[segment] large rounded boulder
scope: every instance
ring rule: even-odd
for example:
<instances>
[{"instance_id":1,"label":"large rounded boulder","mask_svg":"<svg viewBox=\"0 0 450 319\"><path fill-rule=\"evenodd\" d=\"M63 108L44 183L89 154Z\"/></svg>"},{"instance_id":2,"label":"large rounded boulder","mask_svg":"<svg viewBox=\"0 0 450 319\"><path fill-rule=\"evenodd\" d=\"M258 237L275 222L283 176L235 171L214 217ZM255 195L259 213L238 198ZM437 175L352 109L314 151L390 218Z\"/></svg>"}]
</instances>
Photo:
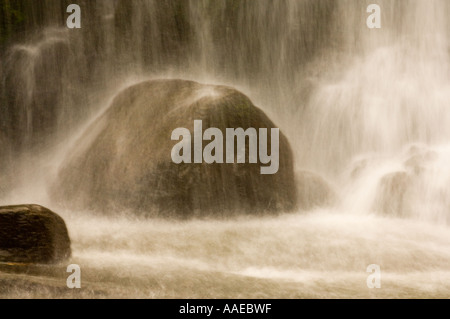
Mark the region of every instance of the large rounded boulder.
<instances>
[{"instance_id":1,"label":"large rounded boulder","mask_svg":"<svg viewBox=\"0 0 450 319\"><path fill-rule=\"evenodd\" d=\"M303 210L310 210L316 208L325 207L333 204L337 200L337 195L329 183L322 177L312 172L306 171L297 171L295 176L297 184L297 195L298 207Z\"/></svg>"},{"instance_id":2,"label":"large rounded boulder","mask_svg":"<svg viewBox=\"0 0 450 319\"><path fill-rule=\"evenodd\" d=\"M10 206L0 207L0 262L47 264L57 263L66 260L71 254L70 241L65 223L63 219L55 213L44 207L37 205L23 205L19 206Z\"/></svg>"},{"instance_id":3,"label":"large rounded boulder","mask_svg":"<svg viewBox=\"0 0 450 319\"><path fill-rule=\"evenodd\" d=\"M377 212L387 216L391 216L404 218L411 217L416 217L448 222L449 218L448 209L450 202L450 193L448 190L450 175L448 168L448 162L450 153L444 149L432 149L425 146L417 145L411 145L406 151L402 160L402 169L388 173L381 177L377 187L373 208Z\"/></svg>"},{"instance_id":4,"label":"large rounded boulder","mask_svg":"<svg viewBox=\"0 0 450 319\"><path fill-rule=\"evenodd\" d=\"M399 217L408 217L408 204L410 201L410 188L413 182L413 177L406 172L395 172L385 175L380 181L378 187L374 205L374 210L384 215Z\"/></svg>"},{"instance_id":5,"label":"large rounded boulder","mask_svg":"<svg viewBox=\"0 0 450 319\"><path fill-rule=\"evenodd\" d=\"M293 210L296 205L296 187L293 170L293 154L286 138L280 131L279 138L279 170L274 174L261 174L261 167L269 165L261 163L258 156L257 163L250 163L248 158L249 144L246 137L246 163L187 163L175 164L171 158L172 149L179 142L172 140L172 132L178 128L187 128L192 134L192 155L194 151L194 120L202 120L203 130L216 127L222 131L225 145L226 128L243 128L268 129L267 150L271 150L271 128L276 128L275 124L243 94L229 87L223 86L203 85L196 82L179 80L154 80L141 83L128 88L118 94L110 106L83 135L60 168L56 183L52 189L53 198L72 207L106 212L128 210L141 214L180 217L229 216L233 214L257 214ZM204 140L203 148L210 142Z\"/></svg>"}]
</instances>

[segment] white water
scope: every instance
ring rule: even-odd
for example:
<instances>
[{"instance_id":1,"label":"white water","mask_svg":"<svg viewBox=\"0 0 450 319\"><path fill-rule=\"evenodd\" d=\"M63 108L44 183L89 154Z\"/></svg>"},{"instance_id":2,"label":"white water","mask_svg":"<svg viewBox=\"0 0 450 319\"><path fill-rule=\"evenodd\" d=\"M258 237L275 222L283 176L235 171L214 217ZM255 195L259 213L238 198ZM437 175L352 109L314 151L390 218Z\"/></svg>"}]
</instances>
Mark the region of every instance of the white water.
<instances>
[{"instance_id":1,"label":"white water","mask_svg":"<svg viewBox=\"0 0 450 319\"><path fill-rule=\"evenodd\" d=\"M9 169L15 187L0 200L0 204L38 203L50 207L65 218L72 241L73 261L82 267L85 297L304 297L448 297L450 293L450 161L449 62L448 50L450 5L446 0L382 1L383 25L382 30L368 30L365 26L367 1L286 1L282 4L264 0L250 4L202 0L179 5L189 21L190 38L182 33L166 39L178 30L172 9L163 10L155 1L143 1L129 6L127 15L114 14L113 2L96 1L94 6L103 18L85 27L85 33L74 33L49 23L40 36L35 35L10 46L2 70L15 77L2 77L18 98L12 106L21 114L20 131L20 162ZM243 91L274 120L287 135L295 152L297 169L310 169L326 177L337 189L339 201L332 207L269 218L245 218L225 221L197 220L185 222L139 219L128 212L122 217L98 216L96 212L80 212L57 206L48 198L46 187L55 177L58 166L87 126L109 103L118 90L143 78L180 77L207 83L229 84ZM385 175L404 171L412 176L406 196L407 218L380 216L375 209L379 184ZM383 288L372 290L366 286L366 267L371 264L381 265ZM51 290L28 292L18 289L6 296L66 296L65 292ZM52 99L44 97L46 86L54 99L53 111L39 107ZM36 136L49 117L55 129ZM29 143L40 143L41 147L30 152L24 150ZM117 2L118 8L127 9L124 3ZM54 285L65 285L64 277Z\"/></svg>"}]
</instances>

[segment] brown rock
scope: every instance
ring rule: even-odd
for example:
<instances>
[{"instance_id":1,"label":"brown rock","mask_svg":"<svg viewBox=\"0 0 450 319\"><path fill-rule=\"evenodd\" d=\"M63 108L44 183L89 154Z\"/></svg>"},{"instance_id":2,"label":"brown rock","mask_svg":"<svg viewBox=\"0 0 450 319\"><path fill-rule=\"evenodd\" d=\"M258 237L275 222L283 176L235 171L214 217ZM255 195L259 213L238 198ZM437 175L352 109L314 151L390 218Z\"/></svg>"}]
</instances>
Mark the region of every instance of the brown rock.
<instances>
[{"instance_id":1,"label":"brown rock","mask_svg":"<svg viewBox=\"0 0 450 319\"><path fill-rule=\"evenodd\" d=\"M171 132L177 128L187 128L193 133L193 120L203 120L203 128L216 127L225 133L227 128L276 128L275 124L243 94L229 87L200 84L192 81L174 80L155 80L137 84L119 93L109 108L86 132L60 169L58 179L52 190L53 198L80 209L93 209L109 213L113 210L131 210L143 214L181 217L208 216L228 216L232 214L259 214L293 210L296 204L296 185L294 180L292 151L286 138L280 131L279 150L279 171L272 175L260 175L261 163L253 164L226 164L176 164L171 161L171 149L177 143L171 140Z\"/></svg>"},{"instance_id":2,"label":"brown rock","mask_svg":"<svg viewBox=\"0 0 450 319\"><path fill-rule=\"evenodd\" d=\"M306 171L300 171L296 173L297 189L297 200L299 208L307 210L317 207L321 207L329 205L333 203L336 198L336 194L326 180L320 176L314 173Z\"/></svg>"}]
</instances>

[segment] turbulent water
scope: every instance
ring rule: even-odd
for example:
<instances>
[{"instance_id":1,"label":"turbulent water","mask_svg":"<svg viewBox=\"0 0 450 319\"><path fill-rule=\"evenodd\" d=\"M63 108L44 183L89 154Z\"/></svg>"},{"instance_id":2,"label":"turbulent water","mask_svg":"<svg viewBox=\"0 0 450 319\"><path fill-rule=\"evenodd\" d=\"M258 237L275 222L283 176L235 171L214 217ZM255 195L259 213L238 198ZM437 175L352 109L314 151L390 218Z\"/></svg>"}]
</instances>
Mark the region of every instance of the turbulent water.
<instances>
[{"instance_id":1,"label":"turbulent water","mask_svg":"<svg viewBox=\"0 0 450 319\"><path fill-rule=\"evenodd\" d=\"M75 291L66 288L66 264L55 267L36 266L20 270L5 266L0 269L0 297L130 297L134 298L213 297L273 298L326 297L449 297L450 290L450 114L447 110L450 97L449 25L450 4L447 0L375 1L345 0L267 0L79 1L82 11L82 29L73 30L65 28L66 2L0 0L0 54L1 60L0 123L1 167L0 204L38 203L57 211L66 221L72 241L73 258L69 262L81 265L83 289ZM297 170L310 170L322 175L336 190L338 199L332 206L286 214L275 217L180 221L138 218L131 211L112 217L93 211L76 211L60 206L48 197L47 188L54 180L59 166L88 126L110 103L119 90L149 78L184 78L206 83L230 85L247 94L253 102L266 112L288 137L295 155ZM408 188L392 214L379 214L379 188L388 174L409 173ZM371 29L366 27L367 5L375 2L381 5L382 29ZM381 267L381 289L368 289L366 268L373 263Z\"/></svg>"}]
</instances>

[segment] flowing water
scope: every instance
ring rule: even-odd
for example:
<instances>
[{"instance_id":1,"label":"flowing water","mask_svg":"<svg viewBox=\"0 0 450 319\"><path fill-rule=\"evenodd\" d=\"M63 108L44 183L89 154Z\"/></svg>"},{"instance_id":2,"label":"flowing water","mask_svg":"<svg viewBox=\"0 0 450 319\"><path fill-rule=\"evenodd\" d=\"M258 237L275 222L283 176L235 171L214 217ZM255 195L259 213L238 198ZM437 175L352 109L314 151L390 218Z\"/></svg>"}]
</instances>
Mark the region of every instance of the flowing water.
<instances>
[{"instance_id":1,"label":"flowing water","mask_svg":"<svg viewBox=\"0 0 450 319\"><path fill-rule=\"evenodd\" d=\"M56 211L65 219L72 241L73 257L69 262L79 264L82 270L82 290L72 291L65 287L66 265L54 267L36 266L20 271L6 267L0 274L1 297L120 297L124 298L197 297L288 298L315 297L450 297L450 113L447 109L450 98L449 24L450 4L447 0L384 0L372 1L350 0L173 0L113 0L79 1L82 11L82 29L67 29L65 25L67 1L18 1L0 0L0 54L1 60L0 123L1 167L0 204L38 203ZM269 217L244 217L218 221L213 219L184 221L140 218L129 212L122 215L106 216L94 211L76 211L60 206L49 197L46 189L54 180L59 166L87 127L107 107L119 90L149 78L185 78L205 83L230 85L247 94L286 133L295 154L296 170L311 170L324 177L336 190L338 199L332 206ZM377 214L379 185L388 174L409 174L408 189L391 215ZM382 29L368 29L366 7L373 2L381 5ZM381 267L381 289L368 289L366 267L375 263Z\"/></svg>"}]
</instances>

